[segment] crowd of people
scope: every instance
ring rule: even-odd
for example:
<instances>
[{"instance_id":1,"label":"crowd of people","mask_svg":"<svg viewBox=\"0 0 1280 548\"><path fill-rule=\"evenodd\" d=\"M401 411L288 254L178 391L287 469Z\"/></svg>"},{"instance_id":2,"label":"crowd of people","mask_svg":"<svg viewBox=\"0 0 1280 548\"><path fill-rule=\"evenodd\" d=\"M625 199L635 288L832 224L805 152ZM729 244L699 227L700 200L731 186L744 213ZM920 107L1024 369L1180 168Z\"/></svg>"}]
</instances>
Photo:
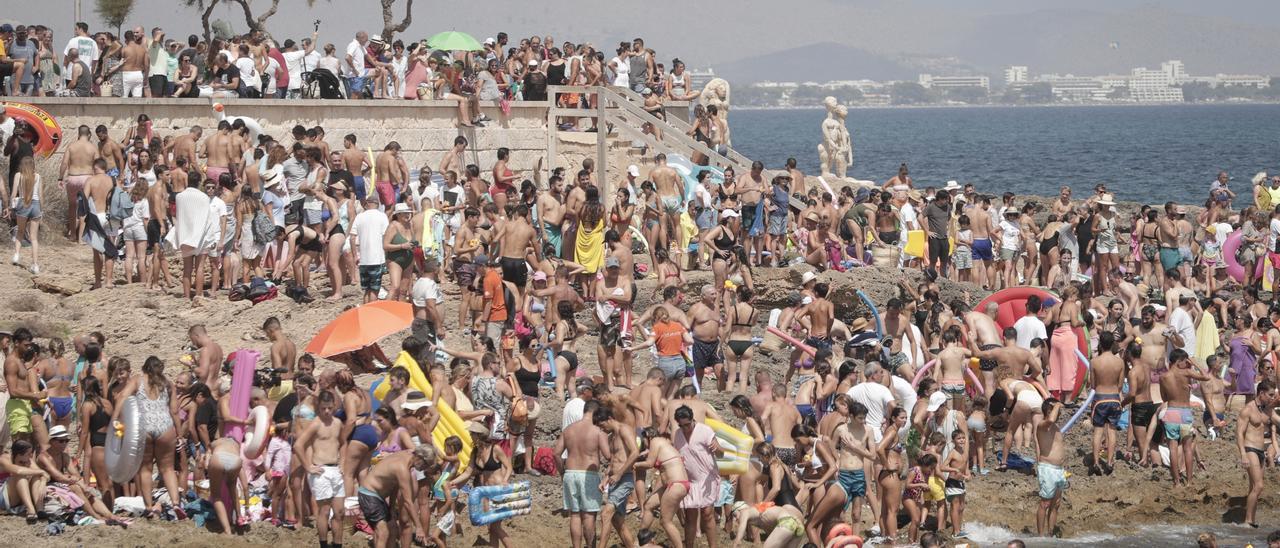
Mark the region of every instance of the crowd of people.
<instances>
[{"instance_id":1,"label":"crowd of people","mask_svg":"<svg viewBox=\"0 0 1280 548\"><path fill-rule=\"evenodd\" d=\"M651 102L691 100L697 96L683 62L676 57L668 67L640 37L612 47L566 41L557 46L552 36L532 36L513 43L505 32L484 40L477 51L442 51L423 40L407 42L359 31L348 44L319 43L319 20L311 36L278 41L257 29L249 34L206 40L194 34L185 39L169 37L163 28L134 27L120 36L106 30L90 33L88 24L80 22L64 48L57 49L52 29L43 25L0 25L0 96L140 97L357 98L459 101L459 126L481 125L490 118L480 112L480 105L495 106L502 100L548 100L548 86L620 86L651 97ZM555 99L567 106L594 106L595 98L578 94Z\"/></svg>"},{"instance_id":2,"label":"crowd of people","mask_svg":"<svg viewBox=\"0 0 1280 548\"><path fill-rule=\"evenodd\" d=\"M290 340L276 317L261 326L281 382L253 390L252 405L268 407L274 431L260 456L223 431L251 421L231 411L225 352L202 325L189 328L192 356L180 363L111 354L102 333L38 340L25 327L2 334L8 432L0 506L36 523L56 499L59 519L127 526L119 500L141 497L140 515L201 518L227 534L254 521L314 526L322 546L342 544L347 515L379 545L419 541L443 546L459 533L467 489L508 486L517 475L560 474L571 546L652 545L659 533L669 547L759 541L770 547L826 546L842 523L878 542L931 544L965 536L966 489L992 473L1031 469L1037 481L1036 534L1054 535L1070 466L1109 476L1117 466L1169 469L1173 487L1193 484L1204 444L1234 442L1249 483L1242 521L1255 527L1265 470L1276 467L1280 396L1274 350L1280 342L1280 308L1269 285L1280 267L1280 177L1254 177L1253 203L1237 212L1228 174L1219 175L1195 218L1180 204L1136 208L1127 219L1104 184L1080 201L1067 186L1054 198L982 195L974 185L917 186L905 165L883 185L833 188L807 180L793 159L768 175L759 161L739 176L732 167L688 180L659 153L647 173L632 165L620 181L599 181L592 163L525 174L511 169L506 148L483 153L483 166L468 162L465 136L434 165L409 166L394 140L367 155L356 136L328 137L322 127L297 126L279 141L235 119L164 136L144 113L124 136L81 125L64 145L56 188L67 196L62 235L93 248L95 289L137 283L165 292L180 284L183 298L272 298L271 287L304 304L315 290L329 300L390 301L411 302L414 319L398 360L372 348L322 370ZM163 30L127 32L124 47L82 27L65 53L98 86L120 73L123 89L168 96L185 84L163 73L142 85L132 63L169 60ZM603 73L593 48L532 37L509 51L501 34L461 70L485 62L524 81L538 71L598 84ZM10 167L2 208L13 223L14 262L37 272L43 185L24 133L5 130ZM212 58L215 88L244 95L230 64L276 63L276 96L294 91L291 60L315 56L315 37L277 51L269 40L254 35L178 53L178 66ZM922 270L926 281L902 286L873 319L831 299L834 275L872 265ZM136 478L112 483L103 459L127 400L141 405L147 452ZM347 52L362 65L348 76L375 96L421 95L411 73L384 66L377 40L359 34ZM1028 285L1049 288L1052 297L1028 296L1025 316L1002 329L994 306L978 310L968 296L944 299L946 278L989 291ZM611 83L679 98L690 89L663 78L641 40L620 47ZM797 291L773 311L756 302L762 269L801 267ZM751 438L742 466L722 474L724 427ZM25 86L28 71L42 74L49 46L38 46L35 61L11 62L19 92L46 90L44 81ZM1089 456L1079 460L1065 439L1078 409L1092 430ZM374 397L353 376L391 365L386 396ZM467 433L433 441L445 407L456 410ZM565 401L560 428L539 426L537 409L549 401ZM484 525L490 544L510 547L518 540L497 520ZM437 58L392 43L392 60L420 54L430 68ZM432 395L410 389L413 373L430 379ZM463 125L484 121L461 102ZM457 289L456 316L447 312L445 294ZM691 283L693 270L709 270L711 283ZM181 256L181 274L171 277L168 255ZM445 93L462 92L454 76L444 76ZM1078 378L1077 360L1088 361L1087 379ZM642 291L656 304L637 307Z\"/></svg>"}]
</instances>

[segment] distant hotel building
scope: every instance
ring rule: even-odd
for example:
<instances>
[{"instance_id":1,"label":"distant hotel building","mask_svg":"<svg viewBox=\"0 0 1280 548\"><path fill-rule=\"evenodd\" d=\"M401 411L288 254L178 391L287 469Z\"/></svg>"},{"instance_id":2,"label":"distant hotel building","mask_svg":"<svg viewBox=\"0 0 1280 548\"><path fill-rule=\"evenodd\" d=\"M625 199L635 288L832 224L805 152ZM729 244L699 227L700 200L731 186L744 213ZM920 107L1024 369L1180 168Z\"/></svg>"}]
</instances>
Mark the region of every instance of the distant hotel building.
<instances>
[{"instance_id":1,"label":"distant hotel building","mask_svg":"<svg viewBox=\"0 0 1280 548\"><path fill-rule=\"evenodd\" d=\"M1161 70L1149 70L1144 67L1136 68L1131 71L1129 86L1130 96L1134 102L1144 103L1183 102L1184 98L1180 84L1188 80L1180 61L1170 61L1162 64Z\"/></svg>"},{"instance_id":2,"label":"distant hotel building","mask_svg":"<svg viewBox=\"0 0 1280 548\"><path fill-rule=\"evenodd\" d=\"M1229 75L1220 73L1213 77L1208 79L1213 87L1254 87L1260 89L1270 88L1270 78L1265 76L1255 75Z\"/></svg>"},{"instance_id":3,"label":"distant hotel building","mask_svg":"<svg viewBox=\"0 0 1280 548\"><path fill-rule=\"evenodd\" d=\"M984 90L989 90L989 78L985 76L933 76L929 74L919 74L918 83L925 88L936 89L980 88Z\"/></svg>"},{"instance_id":4,"label":"distant hotel building","mask_svg":"<svg viewBox=\"0 0 1280 548\"><path fill-rule=\"evenodd\" d=\"M1029 78L1029 71L1027 66L1011 66L1004 69L1004 80L1006 85L1011 85L1028 82Z\"/></svg>"},{"instance_id":5,"label":"distant hotel building","mask_svg":"<svg viewBox=\"0 0 1280 548\"><path fill-rule=\"evenodd\" d=\"M688 72L690 79L691 90L699 92L705 88L708 82L717 77L712 68L708 68L702 71L690 69Z\"/></svg>"}]
</instances>

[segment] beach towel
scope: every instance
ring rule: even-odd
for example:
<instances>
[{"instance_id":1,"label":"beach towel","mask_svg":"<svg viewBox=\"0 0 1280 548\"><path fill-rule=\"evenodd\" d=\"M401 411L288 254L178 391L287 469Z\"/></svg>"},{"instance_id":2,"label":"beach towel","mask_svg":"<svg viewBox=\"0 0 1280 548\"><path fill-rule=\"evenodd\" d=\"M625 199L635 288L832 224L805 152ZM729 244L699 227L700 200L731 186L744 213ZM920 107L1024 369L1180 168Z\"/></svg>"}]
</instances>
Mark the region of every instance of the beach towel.
<instances>
[{"instance_id":1,"label":"beach towel","mask_svg":"<svg viewBox=\"0 0 1280 548\"><path fill-rule=\"evenodd\" d=\"M579 227L575 242L575 262L582 265L586 274L594 274L601 270L604 260L604 249L603 245L604 223L602 218L594 228Z\"/></svg>"},{"instance_id":2,"label":"beach towel","mask_svg":"<svg viewBox=\"0 0 1280 548\"><path fill-rule=\"evenodd\" d=\"M166 242L174 249L181 251L185 258L197 254L204 242L211 212L209 196L191 186L179 193L176 198L177 212L173 227L166 237Z\"/></svg>"},{"instance_id":3,"label":"beach towel","mask_svg":"<svg viewBox=\"0 0 1280 548\"><path fill-rule=\"evenodd\" d=\"M1064 392L1068 395L1075 391L1078 370L1076 354L1079 342L1074 330L1069 323L1062 323L1053 333L1050 339L1050 364L1046 388L1050 392Z\"/></svg>"},{"instance_id":4,"label":"beach towel","mask_svg":"<svg viewBox=\"0 0 1280 548\"><path fill-rule=\"evenodd\" d=\"M1201 319L1200 323L1196 330L1196 344L1194 357L1199 365L1205 366L1207 357L1215 354L1219 343L1219 331L1216 324L1216 320L1214 314L1204 314Z\"/></svg>"},{"instance_id":5,"label":"beach towel","mask_svg":"<svg viewBox=\"0 0 1280 548\"><path fill-rule=\"evenodd\" d=\"M698 228L695 222L687 211L681 212L680 223L680 249L688 250L691 243L698 233Z\"/></svg>"},{"instance_id":6,"label":"beach towel","mask_svg":"<svg viewBox=\"0 0 1280 548\"><path fill-rule=\"evenodd\" d=\"M87 212L84 218L85 227L82 241L89 246L96 252L101 253L110 258L118 257L118 249L116 241L116 236L110 226L105 212L98 212L93 200L87 198L86 194L81 193L78 198L79 206Z\"/></svg>"}]
</instances>

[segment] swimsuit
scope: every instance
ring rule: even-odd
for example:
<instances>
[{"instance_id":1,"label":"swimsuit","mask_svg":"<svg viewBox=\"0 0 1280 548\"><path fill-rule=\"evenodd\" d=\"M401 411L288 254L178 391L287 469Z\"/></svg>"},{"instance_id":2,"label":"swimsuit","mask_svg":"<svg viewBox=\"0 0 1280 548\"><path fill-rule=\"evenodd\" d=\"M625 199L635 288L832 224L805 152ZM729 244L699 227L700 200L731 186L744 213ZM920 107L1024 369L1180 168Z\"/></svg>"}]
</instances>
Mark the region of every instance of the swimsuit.
<instances>
[{"instance_id":1,"label":"swimsuit","mask_svg":"<svg viewBox=\"0 0 1280 548\"><path fill-rule=\"evenodd\" d=\"M1158 405L1153 402L1136 402L1132 405L1131 414L1131 423L1136 427L1147 428L1151 424L1151 420L1158 409Z\"/></svg>"},{"instance_id":2,"label":"swimsuit","mask_svg":"<svg viewBox=\"0 0 1280 548\"><path fill-rule=\"evenodd\" d=\"M362 424L354 427L349 436L348 441L356 441L361 443L372 449L378 446L379 442L376 428L370 424Z\"/></svg>"},{"instance_id":3,"label":"swimsuit","mask_svg":"<svg viewBox=\"0 0 1280 548\"><path fill-rule=\"evenodd\" d=\"M147 383L144 378L136 395L140 405L142 430L154 439L161 437L175 427L170 414L169 397L167 387L162 388L158 398L152 400L147 394Z\"/></svg>"},{"instance_id":4,"label":"swimsuit","mask_svg":"<svg viewBox=\"0 0 1280 548\"><path fill-rule=\"evenodd\" d=\"M565 510L576 513L581 512L595 513L599 511L603 501L603 495L600 489L600 475L597 471L567 470L562 475L563 495L563 505Z\"/></svg>"},{"instance_id":5,"label":"swimsuit","mask_svg":"<svg viewBox=\"0 0 1280 548\"><path fill-rule=\"evenodd\" d=\"M1164 423L1164 433L1167 440L1174 441L1178 441L1193 436L1194 432L1193 426L1194 416L1190 407L1173 406L1169 405L1161 417L1161 419Z\"/></svg>"},{"instance_id":6,"label":"swimsuit","mask_svg":"<svg viewBox=\"0 0 1280 548\"><path fill-rule=\"evenodd\" d=\"M1123 409L1121 405L1121 399L1119 394L1096 394L1091 415L1091 422L1094 427L1102 427L1109 423L1113 428L1117 428Z\"/></svg>"},{"instance_id":7,"label":"swimsuit","mask_svg":"<svg viewBox=\"0 0 1280 548\"><path fill-rule=\"evenodd\" d=\"M52 407L52 409L58 419L64 418L71 414L74 408L74 404L75 400L73 396L60 397L58 396L49 396L48 400Z\"/></svg>"},{"instance_id":8,"label":"swimsuit","mask_svg":"<svg viewBox=\"0 0 1280 548\"><path fill-rule=\"evenodd\" d=\"M804 526L793 516L788 515L778 519L775 525L775 529L782 529L791 532L795 538L802 538L806 535Z\"/></svg>"},{"instance_id":9,"label":"swimsuit","mask_svg":"<svg viewBox=\"0 0 1280 548\"><path fill-rule=\"evenodd\" d=\"M91 447L101 447L105 446L106 434L105 428L111 423L111 415L105 411L100 404L95 405L96 409L89 419L90 441Z\"/></svg>"},{"instance_id":10,"label":"swimsuit","mask_svg":"<svg viewBox=\"0 0 1280 548\"><path fill-rule=\"evenodd\" d=\"M862 497L866 495L866 483L864 470L859 469L857 470L840 470L837 475L836 482L846 494L846 500L843 509L848 510L851 505L853 500L857 497Z\"/></svg>"},{"instance_id":11,"label":"swimsuit","mask_svg":"<svg viewBox=\"0 0 1280 548\"><path fill-rule=\"evenodd\" d=\"M357 490L358 502L360 510L366 521L371 526L375 526L381 522L387 522L390 518L390 509L386 500L382 498L379 494L360 485Z\"/></svg>"},{"instance_id":12,"label":"swimsuit","mask_svg":"<svg viewBox=\"0 0 1280 548\"><path fill-rule=\"evenodd\" d=\"M988 238L983 238L981 239L974 239L971 247L972 251L972 258L980 260L988 261L993 259L992 244L991 240Z\"/></svg>"},{"instance_id":13,"label":"swimsuit","mask_svg":"<svg viewBox=\"0 0 1280 548\"><path fill-rule=\"evenodd\" d=\"M721 364L723 360L720 354L718 341L703 341L694 337L692 348L692 361L695 369L703 369Z\"/></svg>"},{"instance_id":14,"label":"swimsuit","mask_svg":"<svg viewBox=\"0 0 1280 548\"><path fill-rule=\"evenodd\" d=\"M1062 466L1042 462L1036 464L1036 472L1039 489L1038 494L1041 499L1049 500L1054 498L1069 486L1065 476L1065 471Z\"/></svg>"},{"instance_id":15,"label":"swimsuit","mask_svg":"<svg viewBox=\"0 0 1280 548\"><path fill-rule=\"evenodd\" d=\"M527 285L528 269L525 259L521 258L503 257L499 257L502 273L502 277L504 281L510 282L519 288L523 288Z\"/></svg>"},{"instance_id":16,"label":"swimsuit","mask_svg":"<svg viewBox=\"0 0 1280 548\"><path fill-rule=\"evenodd\" d=\"M389 263L393 263L399 265L402 270L408 270L411 266L413 262L413 257L410 250L398 249L399 250L389 251L386 254L386 258ZM403 244L409 241L397 232L392 238L390 242L393 245Z\"/></svg>"}]
</instances>

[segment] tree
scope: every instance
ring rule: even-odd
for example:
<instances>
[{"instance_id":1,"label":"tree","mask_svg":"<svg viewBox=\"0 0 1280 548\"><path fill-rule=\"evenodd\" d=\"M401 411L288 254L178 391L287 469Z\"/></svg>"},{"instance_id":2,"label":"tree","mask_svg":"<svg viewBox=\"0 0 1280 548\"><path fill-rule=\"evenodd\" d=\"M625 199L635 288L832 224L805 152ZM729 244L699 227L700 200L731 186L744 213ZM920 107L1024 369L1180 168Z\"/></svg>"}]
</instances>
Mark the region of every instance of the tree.
<instances>
[{"instance_id":1,"label":"tree","mask_svg":"<svg viewBox=\"0 0 1280 548\"><path fill-rule=\"evenodd\" d=\"M209 21L214 8L220 3L230 4L241 8L249 32L260 31L269 35L265 27L266 21L277 13L280 0L271 0L270 8L255 17L250 4L251 0L185 0L187 7L194 7L203 10L201 20L205 41L211 41L211 29ZM312 8L317 0L307 0L307 6ZM383 0L384 7L388 0Z\"/></svg>"},{"instance_id":2,"label":"tree","mask_svg":"<svg viewBox=\"0 0 1280 548\"><path fill-rule=\"evenodd\" d=\"M925 104L933 102L936 99L930 90L915 82L894 82L890 89L891 103L895 105Z\"/></svg>"},{"instance_id":3,"label":"tree","mask_svg":"<svg viewBox=\"0 0 1280 548\"><path fill-rule=\"evenodd\" d=\"M96 0L96 5L95 10L99 17L110 27L116 27L118 37L121 33L121 29L124 23L128 18L134 7L134 0Z\"/></svg>"},{"instance_id":4,"label":"tree","mask_svg":"<svg viewBox=\"0 0 1280 548\"><path fill-rule=\"evenodd\" d=\"M381 4L384 26L381 36L389 45L393 40L393 34L405 31L412 21L412 9L414 0L406 0L405 5L405 14L403 19L397 24L393 23L393 8L396 0L380 0Z\"/></svg>"}]
</instances>

